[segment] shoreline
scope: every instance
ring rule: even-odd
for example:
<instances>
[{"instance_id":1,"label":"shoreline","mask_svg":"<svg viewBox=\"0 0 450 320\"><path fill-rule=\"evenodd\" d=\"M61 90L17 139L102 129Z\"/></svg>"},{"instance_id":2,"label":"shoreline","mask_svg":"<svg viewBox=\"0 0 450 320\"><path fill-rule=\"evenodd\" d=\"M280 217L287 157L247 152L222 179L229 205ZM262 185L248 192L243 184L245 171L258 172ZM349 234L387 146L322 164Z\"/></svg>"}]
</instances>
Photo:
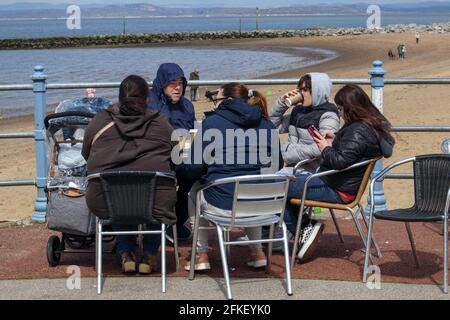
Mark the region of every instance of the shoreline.
<instances>
[{"instance_id":1,"label":"shoreline","mask_svg":"<svg viewBox=\"0 0 450 320\"><path fill-rule=\"evenodd\" d=\"M326 72L333 78L369 78L368 72L374 60L383 60L387 78L450 77L450 34L427 34L423 36L419 45L415 44L414 34L400 33L381 34L335 37L324 37L265 39L214 41L197 42L199 46L216 46L252 47L256 48L285 46L294 47L321 48L334 51L340 55L336 59L312 66L269 74L266 78L298 78L303 74L309 72ZM387 85L384 90L384 114L393 125L437 125L448 126L450 122L450 106L445 102L449 100L449 85ZM8 139L1 141L0 162L0 180L33 179L35 175L34 139ZM397 142L393 157L385 161L384 165L413 155L431 153L440 153L439 145L441 141L448 137L448 133L394 133ZM36 187L19 187L3 188L0 200L0 221L5 220L15 221L30 217L33 213L36 194ZM412 205L413 193L412 181L404 180L386 180L383 185L389 208L405 207ZM0 132L34 131L33 115L29 115L0 120ZM265 94L270 108L276 98L294 87L286 85L261 86L250 87ZM387 54L388 48L394 48L400 43L404 43L408 48L406 60L388 60ZM213 108L212 103L207 102L203 96L206 87L200 87L200 100L194 103L198 118L204 112ZM340 86L334 86L333 93L337 92ZM370 95L370 85L364 87ZM188 46L198 46L191 42ZM363 201L368 198L365 194Z\"/></svg>"},{"instance_id":2,"label":"shoreline","mask_svg":"<svg viewBox=\"0 0 450 320\"><path fill-rule=\"evenodd\" d=\"M418 25L414 24L404 25L389 25L381 27L377 29L371 29L362 27L344 28L309 28L298 30L284 30L238 31L191 32L149 33L145 33L110 35L97 35L65 37L52 37L21 39L0 39L0 50L48 49L63 48L84 48L141 46L155 44L183 43L197 40L204 41L234 39L244 40L253 39L269 39L303 37L337 37L353 35L362 35L373 34L418 32L425 33L450 33L450 22L441 22L428 25Z\"/></svg>"}]
</instances>

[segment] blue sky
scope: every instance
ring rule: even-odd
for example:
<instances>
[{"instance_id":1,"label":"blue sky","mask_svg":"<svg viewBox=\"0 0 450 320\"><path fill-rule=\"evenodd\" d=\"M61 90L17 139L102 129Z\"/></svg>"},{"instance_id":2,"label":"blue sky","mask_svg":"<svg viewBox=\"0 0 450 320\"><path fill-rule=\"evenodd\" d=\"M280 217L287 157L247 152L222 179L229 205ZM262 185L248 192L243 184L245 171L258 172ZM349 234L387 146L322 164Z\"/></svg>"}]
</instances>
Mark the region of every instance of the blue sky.
<instances>
[{"instance_id":1,"label":"blue sky","mask_svg":"<svg viewBox=\"0 0 450 320\"><path fill-rule=\"evenodd\" d=\"M410 3L425 2L427 1L413 0L359 0L355 1L347 0L270 0L247 0L244 5L242 0L196 0L118 0L40 0L0 0L0 4L10 4L19 2L40 3L51 3L56 4L64 2L72 4L100 3L105 4L145 3L150 3L156 5L180 5L201 6L205 6L206 2L209 6L213 5L222 6L256 6L258 5L263 7L272 6L277 6L301 4L305 5L323 3L357 3L359 2L375 4L392 3Z\"/></svg>"}]
</instances>

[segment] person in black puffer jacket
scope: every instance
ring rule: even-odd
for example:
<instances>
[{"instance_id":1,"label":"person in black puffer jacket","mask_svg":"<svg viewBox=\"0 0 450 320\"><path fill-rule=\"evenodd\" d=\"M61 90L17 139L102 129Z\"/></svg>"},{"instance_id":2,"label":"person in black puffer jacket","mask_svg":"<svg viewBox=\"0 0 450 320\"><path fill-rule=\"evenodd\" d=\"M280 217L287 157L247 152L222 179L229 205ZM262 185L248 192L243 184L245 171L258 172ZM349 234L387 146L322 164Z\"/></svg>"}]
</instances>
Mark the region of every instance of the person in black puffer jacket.
<instances>
[{"instance_id":1,"label":"person in black puffer jacket","mask_svg":"<svg viewBox=\"0 0 450 320\"><path fill-rule=\"evenodd\" d=\"M346 123L335 135L328 133L323 137L319 132L314 139L321 153L321 164L318 171L339 170L346 168L356 163L382 156L387 158L392 155L395 140L390 133L391 126L389 122L373 104L368 96L360 87L353 85L346 85L336 94L335 101L341 117ZM362 167L314 179L308 184L307 199L334 203L348 203L354 200L367 167ZM323 224L310 218L304 213L301 229L300 248L297 258L305 260L310 256L323 230ZM288 199L301 198L305 180L312 173L302 172L296 176L296 180L289 185ZM285 221L289 230L294 234L298 217L298 207L288 204L286 208Z\"/></svg>"}]
</instances>

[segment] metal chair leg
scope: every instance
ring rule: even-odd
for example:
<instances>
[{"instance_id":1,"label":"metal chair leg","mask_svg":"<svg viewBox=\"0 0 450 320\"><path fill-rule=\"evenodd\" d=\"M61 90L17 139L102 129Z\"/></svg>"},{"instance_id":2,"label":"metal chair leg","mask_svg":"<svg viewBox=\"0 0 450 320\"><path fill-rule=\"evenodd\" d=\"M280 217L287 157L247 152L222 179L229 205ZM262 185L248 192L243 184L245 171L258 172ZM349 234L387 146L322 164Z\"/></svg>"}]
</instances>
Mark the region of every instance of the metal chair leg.
<instances>
[{"instance_id":1,"label":"metal chair leg","mask_svg":"<svg viewBox=\"0 0 450 320\"><path fill-rule=\"evenodd\" d=\"M266 254L267 258L267 262L266 271L269 272L271 271L272 256L273 246L273 242L269 242L267 246L267 252ZM274 229L275 225L273 224L270 225L269 234L269 238L267 239L273 239L274 235Z\"/></svg>"},{"instance_id":2,"label":"metal chair leg","mask_svg":"<svg viewBox=\"0 0 450 320\"><path fill-rule=\"evenodd\" d=\"M96 240L97 250L96 254L97 258L96 264L97 278L97 294L101 295L102 291L102 224L97 217L97 225Z\"/></svg>"},{"instance_id":3,"label":"metal chair leg","mask_svg":"<svg viewBox=\"0 0 450 320\"><path fill-rule=\"evenodd\" d=\"M377 257L382 259L382 255L381 250L376 239L375 238L375 237L372 233L372 241L377 253ZM367 229L368 229L368 222L367 217L364 212L364 208L362 207L361 203L358 203L359 211L362 217Z\"/></svg>"},{"instance_id":4,"label":"metal chair leg","mask_svg":"<svg viewBox=\"0 0 450 320\"><path fill-rule=\"evenodd\" d=\"M348 208L347 207L347 211L349 211L352 217L357 230L363 243L364 247L366 247L366 240L364 237L361 226L354 211L352 209ZM372 256L370 253L370 246L369 249L369 258L371 263L373 263Z\"/></svg>"},{"instance_id":5,"label":"metal chair leg","mask_svg":"<svg viewBox=\"0 0 450 320\"><path fill-rule=\"evenodd\" d=\"M420 268L420 265L417 254L415 241L413 235L409 222L406 222L405 224L408 235L412 250L414 258L416 265L417 268Z\"/></svg>"},{"instance_id":6,"label":"metal chair leg","mask_svg":"<svg viewBox=\"0 0 450 320\"><path fill-rule=\"evenodd\" d=\"M144 250L143 246L144 236L143 234L138 234L138 241L139 251L142 257L144 254ZM144 230L144 226L141 224L139 224L138 227L138 231L142 231Z\"/></svg>"},{"instance_id":7,"label":"metal chair leg","mask_svg":"<svg viewBox=\"0 0 450 320\"><path fill-rule=\"evenodd\" d=\"M330 213L332 218L338 235L341 243L344 243L344 241L340 228L338 224L338 222L334 213L334 211L333 209L329 209Z\"/></svg>"},{"instance_id":8,"label":"metal chair leg","mask_svg":"<svg viewBox=\"0 0 450 320\"><path fill-rule=\"evenodd\" d=\"M166 228L165 224L161 224L161 277L162 285L161 289L164 294L166 291L167 278L166 277Z\"/></svg>"},{"instance_id":9,"label":"metal chair leg","mask_svg":"<svg viewBox=\"0 0 450 320\"><path fill-rule=\"evenodd\" d=\"M303 201L299 209L299 212L294 241L291 257L290 266L291 270L291 272L293 268L296 260L296 256L299 245L300 232L303 215L304 207Z\"/></svg>"},{"instance_id":10,"label":"metal chair leg","mask_svg":"<svg viewBox=\"0 0 450 320\"><path fill-rule=\"evenodd\" d=\"M220 249L221 253L222 265L226 284L227 298L228 300L232 300L232 296L231 287L228 269L228 265L226 253L226 249L224 244L223 233L223 229L218 225L216 226L218 235Z\"/></svg>"},{"instance_id":11,"label":"metal chair leg","mask_svg":"<svg viewBox=\"0 0 450 320\"><path fill-rule=\"evenodd\" d=\"M287 234L287 230L286 226L284 222L282 222L283 239L284 251L285 264L286 276L286 280L287 294L291 296L292 295L293 295L292 287L291 274L291 269L289 265L289 256L288 245Z\"/></svg>"},{"instance_id":12,"label":"metal chair leg","mask_svg":"<svg viewBox=\"0 0 450 320\"><path fill-rule=\"evenodd\" d=\"M366 283L367 281L368 266L370 258L370 250L372 238L373 225L374 221L373 215L370 215L369 222L367 238L366 244L365 255L364 265L363 276L363 282Z\"/></svg>"},{"instance_id":13,"label":"metal chair leg","mask_svg":"<svg viewBox=\"0 0 450 320\"><path fill-rule=\"evenodd\" d=\"M448 218L446 214L444 217L444 237L443 235L444 243L444 287L443 292L447 294L448 294ZM446 209L448 213L448 205Z\"/></svg>"},{"instance_id":14,"label":"metal chair leg","mask_svg":"<svg viewBox=\"0 0 450 320\"><path fill-rule=\"evenodd\" d=\"M179 254L178 245L177 232L177 228L176 223L172 225L173 238L174 246L174 253L175 257L176 269L178 272L180 265Z\"/></svg>"},{"instance_id":15,"label":"metal chair leg","mask_svg":"<svg viewBox=\"0 0 450 320\"><path fill-rule=\"evenodd\" d=\"M194 226L192 242L191 257L190 263L189 280L193 280L195 275L195 262L197 246L198 233L199 229L199 222L200 218L198 212L197 214L194 221Z\"/></svg>"}]
</instances>

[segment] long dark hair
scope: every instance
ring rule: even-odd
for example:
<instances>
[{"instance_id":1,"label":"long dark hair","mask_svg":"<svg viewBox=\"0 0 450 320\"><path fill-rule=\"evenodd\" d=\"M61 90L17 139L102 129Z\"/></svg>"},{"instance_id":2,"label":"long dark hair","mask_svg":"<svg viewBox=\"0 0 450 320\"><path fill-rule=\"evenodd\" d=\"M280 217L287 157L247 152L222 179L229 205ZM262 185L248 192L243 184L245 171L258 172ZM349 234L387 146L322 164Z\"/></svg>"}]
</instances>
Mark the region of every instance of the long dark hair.
<instances>
[{"instance_id":1,"label":"long dark hair","mask_svg":"<svg viewBox=\"0 0 450 320\"><path fill-rule=\"evenodd\" d=\"M228 98L239 99L246 99L248 104L252 105L259 106L259 107L264 118L269 119L267 105L267 101L263 94L256 90L252 90L253 94L250 98L249 95L249 90L247 86L236 82L232 82L224 85L220 88L223 90L223 95Z\"/></svg>"},{"instance_id":2,"label":"long dark hair","mask_svg":"<svg viewBox=\"0 0 450 320\"><path fill-rule=\"evenodd\" d=\"M120 86L119 93L119 109L121 114L128 116L136 116L144 114L146 110L147 106L147 101L149 94L149 87L146 81L142 77L135 75L130 75L123 80Z\"/></svg>"},{"instance_id":3,"label":"long dark hair","mask_svg":"<svg viewBox=\"0 0 450 320\"><path fill-rule=\"evenodd\" d=\"M391 128L391 124L371 101L367 94L366 94L362 88L356 85L346 85L338 91L335 97L335 102L339 108L342 108L343 112L342 116L346 124L350 124L354 122L363 122L374 128L378 132L381 137L385 137L394 140L390 132Z\"/></svg>"}]
</instances>

